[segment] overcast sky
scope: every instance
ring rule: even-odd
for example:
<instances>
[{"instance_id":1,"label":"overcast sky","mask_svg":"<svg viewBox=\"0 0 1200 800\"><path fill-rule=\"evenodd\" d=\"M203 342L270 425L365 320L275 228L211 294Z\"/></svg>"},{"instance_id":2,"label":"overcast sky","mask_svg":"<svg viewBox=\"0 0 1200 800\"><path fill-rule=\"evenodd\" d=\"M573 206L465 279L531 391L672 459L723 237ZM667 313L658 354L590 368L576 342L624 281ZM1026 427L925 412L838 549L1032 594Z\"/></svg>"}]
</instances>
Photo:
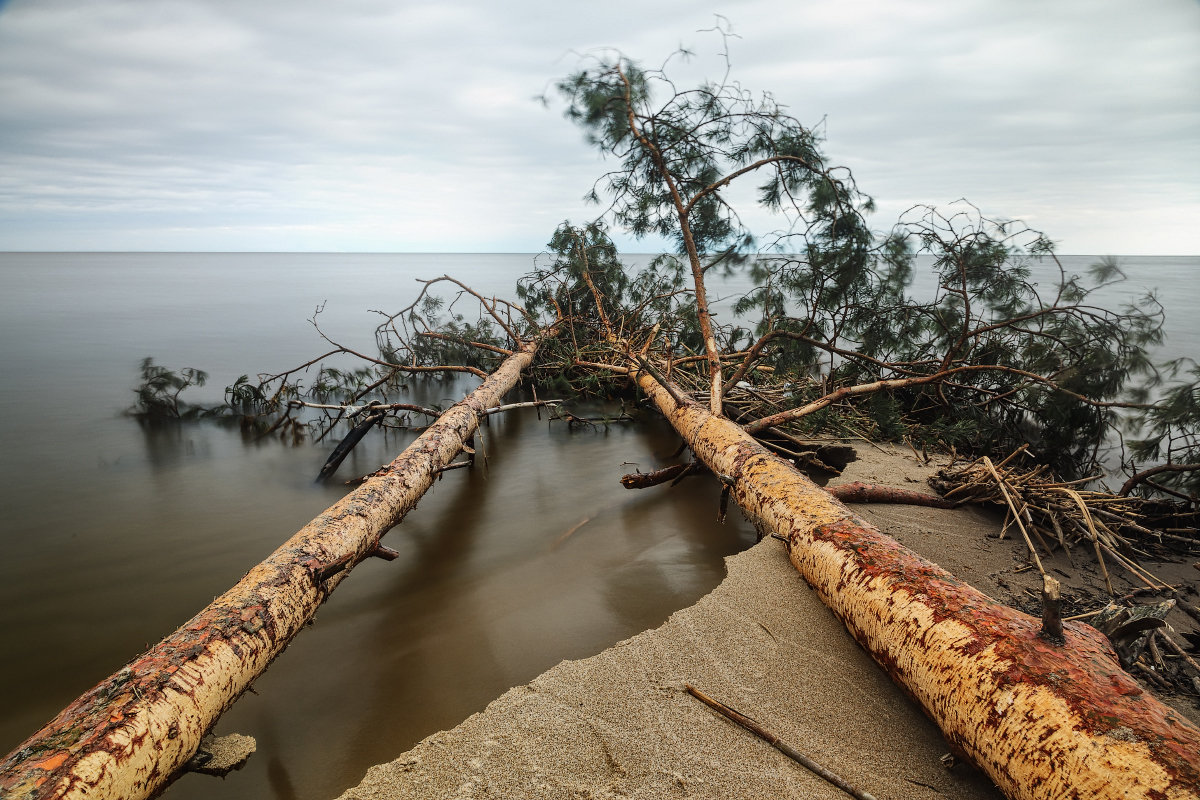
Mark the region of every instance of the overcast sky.
<instances>
[{"instance_id":1,"label":"overcast sky","mask_svg":"<svg viewBox=\"0 0 1200 800\"><path fill-rule=\"evenodd\" d=\"M654 65L682 44L697 52L684 77L718 76L720 39L701 32L722 13L740 38L732 41L733 76L748 88L769 90L807 125L823 121L829 161L848 166L880 208L871 222L882 230L913 203L943 204L965 196L990 215L1020 218L1059 241L1061 253L1200 254L1200 0L728 0L719 4L678 0L611 0L601 3L529 0L391 0L0 0L0 250L539 251L562 219L583 221L598 213L581 199L605 165L553 102L547 109L533 99L580 64L579 55L607 46Z\"/></svg>"}]
</instances>

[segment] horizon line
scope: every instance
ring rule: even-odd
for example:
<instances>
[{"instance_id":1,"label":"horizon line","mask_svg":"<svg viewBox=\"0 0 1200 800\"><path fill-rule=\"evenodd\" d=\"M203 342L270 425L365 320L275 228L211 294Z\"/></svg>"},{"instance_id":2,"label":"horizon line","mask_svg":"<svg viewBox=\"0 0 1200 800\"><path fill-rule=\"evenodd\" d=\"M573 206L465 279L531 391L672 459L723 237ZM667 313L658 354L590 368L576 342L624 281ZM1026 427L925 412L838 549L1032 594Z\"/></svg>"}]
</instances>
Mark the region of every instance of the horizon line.
<instances>
[{"instance_id":1,"label":"horizon line","mask_svg":"<svg viewBox=\"0 0 1200 800\"><path fill-rule=\"evenodd\" d=\"M523 251L506 250L502 251L470 250L455 251L433 250L415 250L411 251L393 250L0 250L0 255L85 255L96 254L183 255L199 254L218 255L537 255L550 252L544 249ZM1183 258L1200 257L1200 253L1064 253L1048 254L1055 256L1084 257L1107 257L1126 258L1130 257ZM626 251L618 255L644 256L675 255L664 251ZM748 255L798 255L798 253L757 253ZM1030 257L1039 258L1046 255L1024 253Z\"/></svg>"}]
</instances>

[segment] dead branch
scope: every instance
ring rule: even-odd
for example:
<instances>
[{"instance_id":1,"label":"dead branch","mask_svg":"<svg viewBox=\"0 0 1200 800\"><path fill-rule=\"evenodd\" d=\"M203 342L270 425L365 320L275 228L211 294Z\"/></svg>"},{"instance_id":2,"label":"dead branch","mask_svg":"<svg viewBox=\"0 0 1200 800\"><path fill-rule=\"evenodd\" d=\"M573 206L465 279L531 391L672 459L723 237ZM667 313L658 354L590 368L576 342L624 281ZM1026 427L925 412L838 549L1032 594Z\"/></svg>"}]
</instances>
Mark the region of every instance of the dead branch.
<instances>
[{"instance_id":1,"label":"dead branch","mask_svg":"<svg viewBox=\"0 0 1200 800\"><path fill-rule=\"evenodd\" d=\"M554 407L560 406L564 401L560 399L551 399L553 400L529 401L500 405L483 411L483 415L487 416L508 411L529 408Z\"/></svg>"},{"instance_id":2,"label":"dead branch","mask_svg":"<svg viewBox=\"0 0 1200 800\"><path fill-rule=\"evenodd\" d=\"M1184 509L1174 509L1163 501L1079 489L1080 481L1057 481L1042 465L1027 469L1009 464L1022 452L1017 451L989 470L984 460L942 470L930 479L930 484L948 500L999 505L1009 509L1009 519L1032 523L1032 530L1047 530L1069 554L1067 532L1074 540L1087 542L1093 550L1110 594L1114 594L1106 562L1115 561L1148 587L1159 587L1164 585L1138 565L1133 545L1163 548L1176 541L1184 545L1200 545L1200 540L1169 532L1175 510L1182 514ZM1188 513L1182 517L1190 521L1195 518Z\"/></svg>"},{"instance_id":3,"label":"dead branch","mask_svg":"<svg viewBox=\"0 0 1200 800\"><path fill-rule=\"evenodd\" d=\"M424 372L462 372L472 374L482 378L487 378L487 373L480 369L468 366L456 365L422 366L395 363L368 355L334 341L323 332L317 323L315 316L310 322L321 337L334 346L335 350L331 351L322 358L337 354L343 354L352 356L360 360L395 371L419 373ZM522 341L514 336L514 341Z\"/></svg>"},{"instance_id":4,"label":"dead branch","mask_svg":"<svg viewBox=\"0 0 1200 800\"><path fill-rule=\"evenodd\" d=\"M1097 407L1112 408L1141 408L1145 405L1114 401L1098 401L1064 388L1045 376L1008 366L996 364L962 364L927 375L878 380L851 386L843 386L801 407L789 409L757 420L744 426L748 433L754 434L766 428L796 420L827 407L843 399L882 391L943 382L952 375L981 372L997 372L1021 377L1033 383L1046 386L1084 403Z\"/></svg>"},{"instance_id":5,"label":"dead branch","mask_svg":"<svg viewBox=\"0 0 1200 800\"><path fill-rule=\"evenodd\" d=\"M787 756L827 782L835 786L859 800L876 800L873 795L859 789L841 777L800 753L755 721L732 708L714 699L690 684L685 684L685 688L688 693L743 728L753 733Z\"/></svg>"},{"instance_id":6,"label":"dead branch","mask_svg":"<svg viewBox=\"0 0 1200 800\"><path fill-rule=\"evenodd\" d=\"M1200 663L1187 654L1177 642L1168 635L1161 629L1154 631L1154 635L1162 641L1168 649L1190 666L1195 673L1200 677Z\"/></svg>"},{"instance_id":7,"label":"dead branch","mask_svg":"<svg viewBox=\"0 0 1200 800\"><path fill-rule=\"evenodd\" d=\"M324 410L340 410L345 416L353 417L365 410L371 409L385 411L406 411L424 414L436 418L443 412L436 409L407 403L374 403L361 405L324 404L298 400L291 400L288 405L294 408L306 408Z\"/></svg>"},{"instance_id":8,"label":"dead branch","mask_svg":"<svg viewBox=\"0 0 1200 800\"><path fill-rule=\"evenodd\" d=\"M434 331L426 330L416 333L417 336L452 342L495 353L506 356L511 355L514 351L483 342L479 342Z\"/></svg>"},{"instance_id":9,"label":"dead branch","mask_svg":"<svg viewBox=\"0 0 1200 800\"><path fill-rule=\"evenodd\" d=\"M839 500L846 503L885 503L924 506L947 509L955 508L958 504L938 496L901 488L883 486L861 482L847 483L825 487L826 491Z\"/></svg>"},{"instance_id":10,"label":"dead branch","mask_svg":"<svg viewBox=\"0 0 1200 800\"><path fill-rule=\"evenodd\" d=\"M674 485L686 476L707 470L701 461L694 460L686 464L671 465L648 473L637 472L624 475L620 480L621 484L627 489L643 489L669 482Z\"/></svg>"},{"instance_id":11,"label":"dead branch","mask_svg":"<svg viewBox=\"0 0 1200 800\"><path fill-rule=\"evenodd\" d=\"M1200 471L1200 463L1181 464L1173 463L1167 463L1136 473L1127 480L1117 492L1118 496L1128 496L1133 489L1140 483L1147 481L1157 475L1172 472Z\"/></svg>"},{"instance_id":12,"label":"dead branch","mask_svg":"<svg viewBox=\"0 0 1200 800\"><path fill-rule=\"evenodd\" d=\"M324 480L334 473L337 468L359 442L365 437L368 432L386 416L386 412L378 411L367 416L352 428L350 432L339 443L330 455L317 476L317 481Z\"/></svg>"}]
</instances>

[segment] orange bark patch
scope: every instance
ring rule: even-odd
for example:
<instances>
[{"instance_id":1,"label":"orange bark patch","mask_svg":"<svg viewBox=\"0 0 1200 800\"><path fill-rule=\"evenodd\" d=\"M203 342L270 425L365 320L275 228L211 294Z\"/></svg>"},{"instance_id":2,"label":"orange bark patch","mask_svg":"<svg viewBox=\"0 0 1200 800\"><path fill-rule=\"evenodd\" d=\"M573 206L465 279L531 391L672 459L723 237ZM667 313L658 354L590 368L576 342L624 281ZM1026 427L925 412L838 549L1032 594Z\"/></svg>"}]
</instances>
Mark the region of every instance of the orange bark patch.
<instances>
[{"instance_id":1,"label":"orange bark patch","mask_svg":"<svg viewBox=\"0 0 1200 800\"><path fill-rule=\"evenodd\" d=\"M60 752L33 764L34 768L50 771L62 765L68 759L68 753L64 752Z\"/></svg>"}]
</instances>

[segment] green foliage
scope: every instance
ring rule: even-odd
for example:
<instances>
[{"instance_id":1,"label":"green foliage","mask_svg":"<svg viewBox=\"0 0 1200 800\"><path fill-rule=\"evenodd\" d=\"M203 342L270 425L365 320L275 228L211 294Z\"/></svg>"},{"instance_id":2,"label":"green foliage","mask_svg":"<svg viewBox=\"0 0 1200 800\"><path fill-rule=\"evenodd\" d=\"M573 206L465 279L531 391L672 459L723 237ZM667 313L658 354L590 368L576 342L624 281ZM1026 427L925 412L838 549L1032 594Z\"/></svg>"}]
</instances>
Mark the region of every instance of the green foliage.
<instances>
[{"instance_id":1,"label":"green foliage","mask_svg":"<svg viewBox=\"0 0 1200 800\"><path fill-rule=\"evenodd\" d=\"M363 366L353 369L339 369L335 367L325 366L318 371L318 375L307 395L316 402L330 404L348 404L356 402L362 392L378 378L377 370L371 367Z\"/></svg>"},{"instance_id":2,"label":"green foliage","mask_svg":"<svg viewBox=\"0 0 1200 800\"><path fill-rule=\"evenodd\" d=\"M610 375L591 367L578 368L578 362L607 362L630 336L644 337L657 324L657 333L667 339L695 345L700 341L684 288L683 269L676 258L659 257L637 270L621 261L603 223L599 221L580 227L563 222L548 244L548 252L535 263L534 269L517 283L517 294L527 311L545 326L555 326L559 335L543 343L539 358L538 377L545 386L585 393L607 393Z\"/></svg>"},{"instance_id":3,"label":"green foliage","mask_svg":"<svg viewBox=\"0 0 1200 800\"><path fill-rule=\"evenodd\" d=\"M1130 455L1135 469L1162 463L1181 465L1193 465L1192 469L1160 473L1154 477L1154 483L1200 498L1200 470L1193 467L1200 464L1200 365L1189 359L1180 359L1165 366L1170 375L1177 376L1181 370L1186 377L1165 390L1159 400L1152 407L1142 410L1131 419L1130 426L1138 437L1129 442ZM1153 487L1142 485L1142 492Z\"/></svg>"},{"instance_id":4,"label":"green foliage","mask_svg":"<svg viewBox=\"0 0 1200 800\"><path fill-rule=\"evenodd\" d=\"M875 432L877 437L882 440L896 441L902 439L908 430L903 419L903 408L895 395L880 392L872 394L865 400L864 405L875 425Z\"/></svg>"},{"instance_id":5,"label":"green foliage","mask_svg":"<svg viewBox=\"0 0 1200 800\"><path fill-rule=\"evenodd\" d=\"M682 89L662 70L650 70L620 56L596 59L557 85L567 104L565 114L616 167L595 183L590 197L607 205L606 216L636 236L659 235L673 241L679 258L666 257L675 274L699 277L715 267L747 269L755 287L734 305L739 321L713 331L723 352L750 352L730 383L746 378L753 366L771 366L777 384L820 388L819 394L883 381L883 393L851 393L837 408L871 421L875 435L937 437L944 444L992 453L1030 441L1057 470L1071 475L1096 467L1098 449L1118 422L1116 412L1133 384L1154 377L1146 351L1161 340L1161 310L1153 297L1114 312L1091 303L1095 289L1123 277L1115 261L1101 261L1087 277L1060 273L1047 291L1032 280L1031 265L1057 264L1048 238L1017 223L989 219L968 205L947 212L916 206L887 236L875 235L862 216L873 207L847 170L827 166L816 135L790 115L768 94L754 95L727 78ZM589 297L577 279L584 260L562 245L561 236L589 237L561 229L551 244L560 281L555 301L594 333L598 322L589 317ZM749 230L727 196L728 187L745 178L756 182L758 204L780 216L782 232L770 234L759 253L751 253L761 237ZM702 349L695 326L672 322L701 314L674 295L666 324L675 325L669 357ZM622 298L614 251L598 249L596 273L603 276L614 316ZM910 297L915 267L931 262L937 288L933 297ZM576 352L581 354L599 340L572 326ZM641 329L637 320L622 319L624 336Z\"/></svg>"},{"instance_id":6,"label":"green foliage","mask_svg":"<svg viewBox=\"0 0 1200 800\"><path fill-rule=\"evenodd\" d=\"M142 360L140 368L141 382L134 391L137 399L127 413L132 416L145 421L192 420L218 413L219 409L187 404L180 399L182 392L190 386L203 386L209 376L203 371L189 367L174 371L155 364L151 356Z\"/></svg>"},{"instance_id":7,"label":"green foliage","mask_svg":"<svg viewBox=\"0 0 1200 800\"><path fill-rule=\"evenodd\" d=\"M731 184L744 178L756 181L759 204L788 218L790 225L802 224L808 214L818 219L819 235L833 251L840 251L866 232L857 211L870 202L859 195L848 171L827 169L819 148L819 138L790 115L769 94L755 95L727 79L680 91L663 70L647 70L625 57L601 58L560 82L557 88L567 102L565 116L583 129L589 142L620 165L597 182L588 197L599 202L602 191L614 221L638 237L656 234L675 241L676 253L708 257L703 269L723 262L729 265L753 247L754 238L725 196Z\"/></svg>"},{"instance_id":8,"label":"green foliage","mask_svg":"<svg viewBox=\"0 0 1200 800\"><path fill-rule=\"evenodd\" d=\"M269 400L259 385L251 382L248 375L243 374L231 385L225 388L225 402L234 414L249 415L262 413L269 408Z\"/></svg>"},{"instance_id":9,"label":"green foliage","mask_svg":"<svg viewBox=\"0 0 1200 800\"><path fill-rule=\"evenodd\" d=\"M902 222L892 238L911 242L911 253L931 256L939 287L932 301L905 299L880 304L860 336L852 323L842 328L844 339L863 342L860 352L890 366L887 370L859 359L850 380L924 374L940 370L961 370L944 381L906 393L910 419L929 426L946 414L973 425L986 451L1005 451L1031 441L1042 458L1067 475L1097 469L1096 452L1118 422L1113 405L1127 399L1126 386L1154 375L1146 350L1162 341L1162 311L1153 296L1113 312L1090 302L1096 289L1120 275L1114 264L1104 264L1087 278L1063 272L1044 236L1015 223L990 221L970 207L947 216L932 208L921 208ZM1043 268L1058 265L1058 279L1042 290L1030 277L1035 258Z\"/></svg>"}]
</instances>

